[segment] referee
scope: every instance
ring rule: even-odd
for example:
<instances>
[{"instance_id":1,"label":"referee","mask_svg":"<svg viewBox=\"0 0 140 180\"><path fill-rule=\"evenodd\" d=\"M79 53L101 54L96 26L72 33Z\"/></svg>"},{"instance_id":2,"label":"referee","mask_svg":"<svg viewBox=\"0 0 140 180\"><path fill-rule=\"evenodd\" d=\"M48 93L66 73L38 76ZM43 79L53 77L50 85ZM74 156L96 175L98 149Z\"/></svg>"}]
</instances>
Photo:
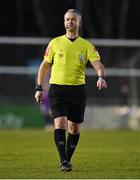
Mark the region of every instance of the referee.
<instances>
[{"instance_id":1,"label":"referee","mask_svg":"<svg viewBox=\"0 0 140 180\"><path fill-rule=\"evenodd\" d=\"M35 97L37 102L42 103L43 99L42 92L43 88L42 88L45 77L51 67L51 76L49 82L51 84L50 88L49 93L50 104L54 120L55 129L54 130L54 138L57 149L59 153L60 159L60 169L65 172L72 170L72 166L70 162L72 156L78 143L80 135L80 125L84 120L84 115L86 98L85 85L85 68L88 61L89 60L91 64L96 71L98 76L97 85L98 89L100 90L108 87L104 78L104 66L100 61L100 57L97 50L91 43L79 36L79 29L81 25L81 14L75 9L69 9L64 16L64 25L66 30L66 34L55 38L51 40L47 48L44 55L44 59L40 65L37 80L36 90ZM68 133L67 140L65 134L68 129Z\"/></svg>"}]
</instances>

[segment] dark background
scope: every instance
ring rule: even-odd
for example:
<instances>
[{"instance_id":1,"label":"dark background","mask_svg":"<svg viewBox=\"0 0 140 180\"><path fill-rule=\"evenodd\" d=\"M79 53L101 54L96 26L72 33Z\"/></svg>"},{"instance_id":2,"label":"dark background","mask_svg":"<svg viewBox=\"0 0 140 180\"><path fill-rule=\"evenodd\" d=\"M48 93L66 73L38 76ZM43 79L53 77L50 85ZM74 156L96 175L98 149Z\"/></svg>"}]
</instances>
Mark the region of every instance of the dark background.
<instances>
[{"instance_id":1,"label":"dark background","mask_svg":"<svg viewBox=\"0 0 140 180\"><path fill-rule=\"evenodd\" d=\"M5 0L1 1L0 8L0 36L29 36L48 37L52 37L57 36L64 33L63 20L63 16L67 9L72 8L78 9L81 13L83 17L83 25L81 30L81 34L83 37L98 38L122 38L129 39L127 38L136 39L140 39L140 1L138 0Z\"/></svg>"},{"instance_id":2,"label":"dark background","mask_svg":"<svg viewBox=\"0 0 140 180\"><path fill-rule=\"evenodd\" d=\"M101 39L134 39L139 40L140 36L140 0L3 0L0 5L0 36L5 37L45 37L45 38L49 37L53 38L65 33L63 22L64 13L70 8L75 8L79 10L83 17L83 24L80 33L84 38ZM134 97L134 93L129 89L136 89L135 99L138 99L140 86L138 82L140 78L138 76L137 78L128 76L106 76L106 80L109 85L108 89L100 92L96 87L97 78L87 77L87 82L88 96L91 101L94 97L94 103L98 104L99 103L103 104L106 103L114 104L122 101L121 98L125 96L125 101L127 96ZM12 44L4 44L0 43L0 65L2 69L3 66L16 67L23 66L28 67L39 66L43 58L43 55L47 44ZM106 68L140 68L140 62L139 55L140 51L139 47L114 47L96 46L101 56L101 59ZM1 97L29 97L34 98L35 76L33 75L1 74L0 78L1 88ZM129 88L128 92L123 94L121 91L123 84ZM98 100L102 98L102 102ZM87 65L89 68L90 64ZM135 82L135 85L132 83Z\"/></svg>"},{"instance_id":3,"label":"dark background","mask_svg":"<svg viewBox=\"0 0 140 180\"><path fill-rule=\"evenodd\" d=\"M140 1L138 0L52 0L7 0L1 1L0 8L0 36L23 37L49 37L53 38L57 36L61 35L65 33L63 22L63 18L66 11L70 8L75 8L79 10L82 15L83 19L83 23L80 32L81 36L85 38L99 39L103 38L108 39L134 39L138 40L140 37ZM0 65L17 66L24 66L28 65L31 59L39 59L41 62L47 43L45 45L36 45L36 46L25 44L27 45L13 45L7 44L1 46L0 51ZM139 48L134 47L130 48L122 47L111 47L96 46L96 47L100 54L104 64L107 67L113 67L117 68L120 67L129 68L131 59L139 52ZM139 63L136 67L140 67Z\"/></svg>"}]
</instances>

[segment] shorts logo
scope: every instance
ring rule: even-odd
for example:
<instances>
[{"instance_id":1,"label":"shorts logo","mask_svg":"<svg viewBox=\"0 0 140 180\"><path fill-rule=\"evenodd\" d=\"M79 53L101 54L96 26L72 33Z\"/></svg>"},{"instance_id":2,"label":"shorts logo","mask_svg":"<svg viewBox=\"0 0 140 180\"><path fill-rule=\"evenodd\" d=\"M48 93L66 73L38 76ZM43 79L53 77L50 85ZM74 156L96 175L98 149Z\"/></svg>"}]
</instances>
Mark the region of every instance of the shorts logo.
<instances>
[{"instance_id":1,"label":"shorts logo","mask_svg":"<svg viewBox=\"0 0 140 180\"><path fill-rule=\"evenodd\" d=\"M83 62L84 58L84 57L81 53L78 57L81 64Z\"/></svg>"}]
</instances>

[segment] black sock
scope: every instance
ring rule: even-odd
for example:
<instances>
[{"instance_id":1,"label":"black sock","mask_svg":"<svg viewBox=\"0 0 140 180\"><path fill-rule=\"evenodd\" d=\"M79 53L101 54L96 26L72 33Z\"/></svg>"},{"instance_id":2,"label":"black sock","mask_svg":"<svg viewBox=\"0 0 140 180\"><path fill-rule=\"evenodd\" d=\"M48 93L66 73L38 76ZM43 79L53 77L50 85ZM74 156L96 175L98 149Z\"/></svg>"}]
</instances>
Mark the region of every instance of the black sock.
<instances>
[{"instance_id":1,"label":"black sock","mask_svg":"<svg viewBox=\"0 0 140 180\"><path fill-rule=\"evenodd\" d=\"M57 149L58 150L61 162L65 160L66 160L66 151L65 153L66 143L65 130L63 129L55 129L54 132L54 138Z\"/></svg>"},{"instance_id":2,"label":"black sock","mask_svg":"<svg viewBox=\"0 0 140 180\"><path fill-rule=\"evenodd\" d=\"M70 162L72 155L78 143L79 139L80 133L76 134L70 134L69 132L67 142L67 151L66 152L67 156L67 160Z\"/></svg>"}]
</instances>

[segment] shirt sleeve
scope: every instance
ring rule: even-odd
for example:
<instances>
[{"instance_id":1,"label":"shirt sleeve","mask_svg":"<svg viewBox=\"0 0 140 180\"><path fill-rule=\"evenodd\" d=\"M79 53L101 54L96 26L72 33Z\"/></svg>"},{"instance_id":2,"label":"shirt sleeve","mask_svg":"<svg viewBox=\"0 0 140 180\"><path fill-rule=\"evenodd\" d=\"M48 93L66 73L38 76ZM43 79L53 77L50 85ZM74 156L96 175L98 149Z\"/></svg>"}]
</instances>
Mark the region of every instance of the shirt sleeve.
<instances>
[{"instance_id":1,"label":"shirt sleeve","mask_svg":"<svg viewBox=\"0 0 140 180\"><path fill-rule=\"evenodd\" d=\"M50 42L47 47L44 54L44 61L45 59L48 63L52 63L54 55L54 50L52 49L54 49L53 45L53 41L50 41Z\"/></svg>"},{"instance_id":2,"label":"shirt sleeve","mask_svg":"<svg viewBox=\"0 0 140 180\"><path fill-rule=\"evenodd\" d=\"M87 56L88 60L92 62L95 61L100 60L100 56L94 45L93 46L90 42L88 45Z\"/></svg>"}]
</instances>

